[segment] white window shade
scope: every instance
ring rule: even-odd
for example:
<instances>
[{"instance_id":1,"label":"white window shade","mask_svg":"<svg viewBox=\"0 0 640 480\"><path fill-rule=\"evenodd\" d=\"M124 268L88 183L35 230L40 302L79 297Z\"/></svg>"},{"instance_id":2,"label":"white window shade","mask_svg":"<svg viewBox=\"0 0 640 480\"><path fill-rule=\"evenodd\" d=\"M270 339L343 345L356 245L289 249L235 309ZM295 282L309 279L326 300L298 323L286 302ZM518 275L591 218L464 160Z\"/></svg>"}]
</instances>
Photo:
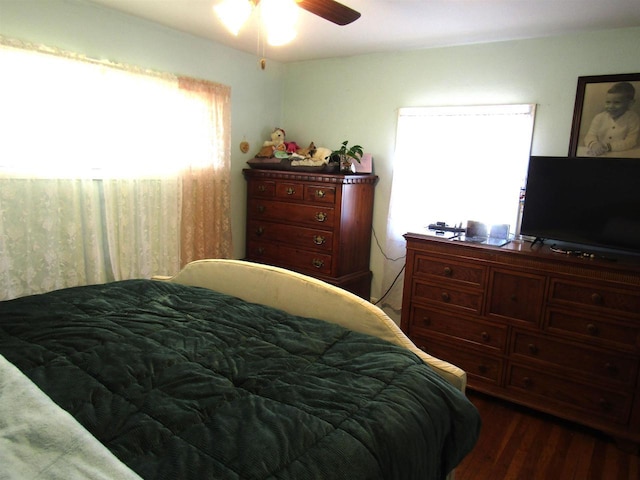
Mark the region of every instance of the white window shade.
<instances>
[{"instance_id":1,"label":"white window shade","mask_svg":"<svg viewBox=\"0 0 640 480\"><path fill-rule=\"evenodd\" d=\"M211 163L211 151L205 140L211 135L202 135L203 116L208 114L200 102L188 98L186 93L177 88L178 80L170 76L162 77L135 74L72 59L19 49L1 48L0 59L3 73L0 77L0 130L2 137L0 144L0 172L14 176L61 178L107 178L156 177L176 174L188 164Z\"/></svg>"},{"instance_id":2,"label":"white window shade","mask_svg":"<svg viewBox=\"0 0 640 480\"><path fill-rule=\"evenodd\" d=\"M427 232L428 224L440 221L465 227L468 219L488 224L509 224L512 235L517 229L519 214L520 189L524 186L531 145L536 104L510 105L431 107L400 108L398 118L395 156L393 160L393 179L387 230L386 256L382 291L395 287L389 291L383 303L387 312L393 316L399 312L402 299L402 278L397 279L403 265L393 259L403 258L407 246L402 235L408 232Z\"/></svg>"},{"instance_id":3,"label":"white window shade","mask_svg":"<svg viewBox=\"0 0 640 480\"><path fill-rule=\"evenodd\" d=\"M517 223L520 189L524 184L531 145L535 105L523 105L405 108L400 109L398 119L391 212L393 220L390 226L396 236L411 231L422 231L427 224L437 221L464 225L468 219L491 224L509 224L513 230Z\"/></svg>"}]
</instances>

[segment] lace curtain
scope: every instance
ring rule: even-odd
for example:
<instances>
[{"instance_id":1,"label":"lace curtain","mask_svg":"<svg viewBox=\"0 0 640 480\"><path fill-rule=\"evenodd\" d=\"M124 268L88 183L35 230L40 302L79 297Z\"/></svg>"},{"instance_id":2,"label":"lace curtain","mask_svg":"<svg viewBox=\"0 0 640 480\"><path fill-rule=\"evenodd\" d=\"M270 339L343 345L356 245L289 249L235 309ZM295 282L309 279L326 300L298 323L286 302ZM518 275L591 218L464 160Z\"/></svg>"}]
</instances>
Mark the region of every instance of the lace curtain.
<instances>
[{"instance_id":1,"label":"lace curtain","mask_svg":"<svg viewBox=\"0 0 640 480\"><path fill-rule=\"evenodd\" d=\"M183 265L193 260L205 258L226 258L232 254L230 215L230 184L229 177L230 141L229 137L230 125L230 92L227 86L186 78L179 78L179 89L196 105L206 121L200 122L201 132L191 132L198 137L208 138L201 161L193 163L182 171L183 201L182 205L181 244L181 259Z\"/></svg>"},{"instance_id":2,"label":"lace curtain","mask_svg":"<svg viewBox=\"0 0 640 480\"><path fill-rule=\"evenodd\" d=\"M444 221L451 225L460 224L464 227L468 219L490 224L510 224L512 233L517 230L519 210L520 189L524 186L532 139L535 111L535 104L516 105L429 107L401 108L398 117L394 169L389 211L383 284L388 291L381 303L386 312L398 322L402 303L403 271L406 244L403 234L410 232L425 232L428 225L437 221Z\"/></svg>"},{"instance_id":3,"label":"lace curtain","mask_svg":"<svg viewBox=\"0 0 640 480\"><path fill-rule=\"evenodd\" d=\"M133 67L95 62L75 55L0 38L0 162L0 298L4 299L71 286L178 272L181 265L191 260L208 257L229 257L232 253L229 210L230 88L214 83L145 71Z\"/></svg>"}]
</instances>

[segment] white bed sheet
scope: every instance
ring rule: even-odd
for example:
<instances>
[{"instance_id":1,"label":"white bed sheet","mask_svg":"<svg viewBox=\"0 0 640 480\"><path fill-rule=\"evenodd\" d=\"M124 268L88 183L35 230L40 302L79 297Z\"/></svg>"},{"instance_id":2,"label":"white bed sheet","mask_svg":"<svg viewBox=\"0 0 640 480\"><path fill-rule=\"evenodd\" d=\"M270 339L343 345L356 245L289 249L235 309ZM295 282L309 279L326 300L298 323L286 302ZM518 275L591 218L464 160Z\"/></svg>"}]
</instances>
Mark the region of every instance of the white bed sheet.
<instances>
[{"instance_id":1,"label":"white bed sheet","mask_svg":"<svg viewBox=\"0 0 640 480\"><path fill-rule=\"evenodd\" d=\"M21 372L0 354L0 480L140 480L139 476L122 463L70 415L56 404Z\"/></svg>"}]
</instances>

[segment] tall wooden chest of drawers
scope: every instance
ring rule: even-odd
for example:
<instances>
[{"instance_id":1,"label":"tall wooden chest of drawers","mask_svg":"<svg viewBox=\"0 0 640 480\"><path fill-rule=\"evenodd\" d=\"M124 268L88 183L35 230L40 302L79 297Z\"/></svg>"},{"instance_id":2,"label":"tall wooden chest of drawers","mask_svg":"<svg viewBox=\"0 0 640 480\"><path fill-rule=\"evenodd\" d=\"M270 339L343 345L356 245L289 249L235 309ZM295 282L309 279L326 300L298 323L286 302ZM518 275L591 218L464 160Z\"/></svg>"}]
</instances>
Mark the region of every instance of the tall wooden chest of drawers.
<instances>
[{"instance_id":1,"label":"tall wooden chest of drawers","mask_svg":"<svg viewBox=\"0 0 640 480\"><path fill-rule=\"evenodd\" d=\"M418 346L433 355L456 364L468 373L468 387L601 430L617 438L636 443L640 442L640 259L619 257L606 259L579 257L551 252L548 247L532 248L530 243L512 243L500 248L484 246L419 234L406 234L407 256L401 323L402 328Z\"/></svg>"},{"instance_id":2,"label":"tall wooden chest of drawers","mask_svg":"<svg viewBox=\"0 0 640 480\"><path fill-rule=\"evenodd\" d=\"M273 170L245 169L243 173L247 183L246 260L279 266L312 276L352 292L369 301L372 275L369 268L374 192L377 175L354 175L307 173Z\"/></svg>"}]
</instances>

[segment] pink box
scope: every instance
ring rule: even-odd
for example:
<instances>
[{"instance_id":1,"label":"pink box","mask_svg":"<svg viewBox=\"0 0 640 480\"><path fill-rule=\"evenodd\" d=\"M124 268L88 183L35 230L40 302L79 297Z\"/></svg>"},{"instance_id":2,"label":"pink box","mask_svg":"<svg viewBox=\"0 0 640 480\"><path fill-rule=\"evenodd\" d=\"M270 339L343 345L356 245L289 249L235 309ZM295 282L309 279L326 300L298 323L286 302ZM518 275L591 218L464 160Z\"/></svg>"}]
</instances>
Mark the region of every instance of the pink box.
<instances>
[{"instance_id":1,"label":"pink box","mask_svg":"<svg viewBox=\"0 0 640 480\"><path fill-rule=\"evenodd\" d=\"M361 158L359 164L358 162L354 162L356 173L372 173L372 155L369 153L364 153Z\"/></svg>"}]
</instances>

